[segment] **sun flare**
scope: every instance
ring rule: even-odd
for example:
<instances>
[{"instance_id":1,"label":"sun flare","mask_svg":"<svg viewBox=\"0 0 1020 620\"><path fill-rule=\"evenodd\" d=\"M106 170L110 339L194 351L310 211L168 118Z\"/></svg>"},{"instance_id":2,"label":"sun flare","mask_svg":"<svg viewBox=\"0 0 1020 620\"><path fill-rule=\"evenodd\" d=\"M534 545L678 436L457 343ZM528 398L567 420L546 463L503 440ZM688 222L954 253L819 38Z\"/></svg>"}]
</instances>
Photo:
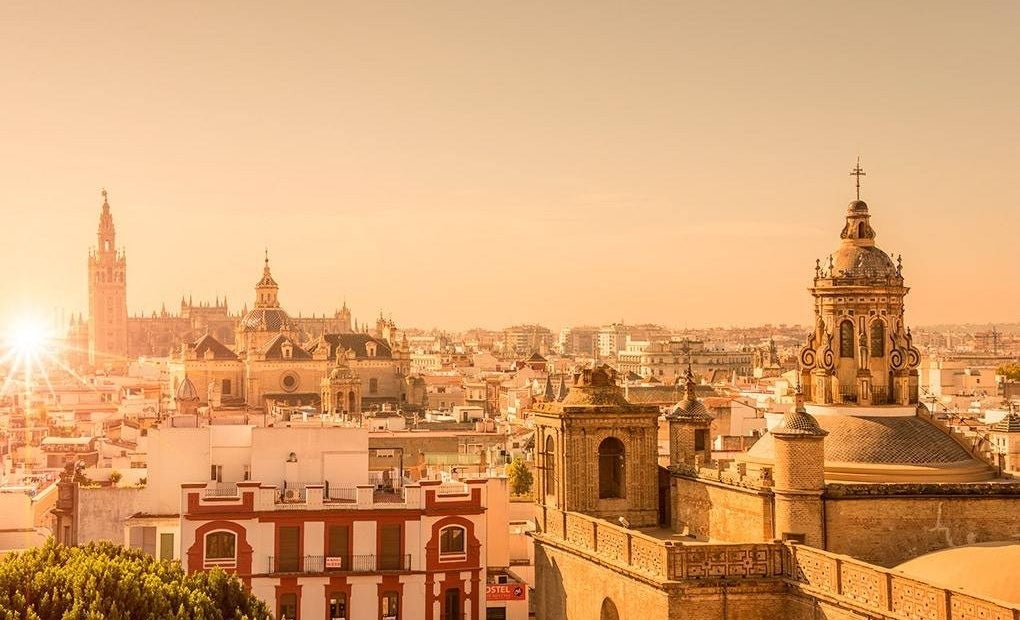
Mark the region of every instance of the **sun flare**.
<instances>
[{"instance_id":1,"label":"sun flare","mask_svg":"<svg viewBox=\"0 0 1020 620\"><path fill-rule=\"evenodd\" d=\"M15 356L21 357L36 358L49 348L53 335L43 322L30 318L24 318L14 322L7 331L4 339L7 346Z\"/></svg>"}]
</instances>

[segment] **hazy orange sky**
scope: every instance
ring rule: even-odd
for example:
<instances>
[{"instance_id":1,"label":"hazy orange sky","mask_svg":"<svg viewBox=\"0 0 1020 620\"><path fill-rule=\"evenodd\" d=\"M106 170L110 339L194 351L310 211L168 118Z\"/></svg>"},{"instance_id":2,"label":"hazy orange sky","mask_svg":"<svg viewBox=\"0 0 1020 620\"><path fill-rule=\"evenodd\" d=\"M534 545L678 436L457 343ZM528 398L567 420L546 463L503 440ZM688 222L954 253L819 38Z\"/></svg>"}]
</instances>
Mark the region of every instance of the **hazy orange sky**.
<instances>
[{"instance_id":1,"label":"hazy orange sky","mask_svg":"<svg viewBox=\"0 0 1020 620\"><path fill-rule=\"evenodd\" d=\"M853 186L848 171L859 152L880 247L904 255L910 323L1015 321L1020 293L1015 281L1020 223L1020 3L1015 2L633 3L565 2L248 2L5 2L0 8L0 207L5 229L0 314L86 309L86 255L95 238L103 185L108 188L120 243L128 253L128 301L131 312L226 294L235 308L251 300L267 244L284 305L292 314L332 311L346 298L358 319L371 319L382 309L403 326L459 328L539 321L552 327L619 320L686 326L808 322L814 259L834 250Z\"/></svg>"}]
</instances>

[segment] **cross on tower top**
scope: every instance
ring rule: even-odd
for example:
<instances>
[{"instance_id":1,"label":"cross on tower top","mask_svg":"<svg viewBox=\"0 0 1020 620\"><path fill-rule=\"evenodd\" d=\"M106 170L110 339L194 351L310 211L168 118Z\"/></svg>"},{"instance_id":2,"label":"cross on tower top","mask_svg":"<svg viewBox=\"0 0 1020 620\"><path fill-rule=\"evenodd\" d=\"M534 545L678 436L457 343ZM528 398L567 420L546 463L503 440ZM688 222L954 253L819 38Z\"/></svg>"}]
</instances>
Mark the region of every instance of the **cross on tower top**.
<instances>
[{"instance_id":1,"label":"cross on tower top","mask_svg":"<svg viewBox=\"0 0 1020 620\"><path fill-rule=\"evenodd\" d=\"M866 174L863 170L860 165L860 160L859 156L858 156L856 165L849 174L856 177L856 196L857 200L860 200L860 176L866 176Z\"/></svg>"}]
</instances>

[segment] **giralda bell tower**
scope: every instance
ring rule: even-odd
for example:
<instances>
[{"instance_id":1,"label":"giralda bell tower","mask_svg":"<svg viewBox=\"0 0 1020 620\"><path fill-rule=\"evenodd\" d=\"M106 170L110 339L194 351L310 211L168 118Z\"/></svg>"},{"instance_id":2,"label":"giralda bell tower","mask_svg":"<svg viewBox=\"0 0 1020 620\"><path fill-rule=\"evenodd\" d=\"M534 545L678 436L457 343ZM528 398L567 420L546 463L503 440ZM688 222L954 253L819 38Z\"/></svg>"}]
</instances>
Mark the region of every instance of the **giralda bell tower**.
<instances>
[{"instance_id":1,"label":"giralda bell tower","mask_svg":"<svg viewBox=\"0 0 1020 620\"><path fill-rule=\"evenodd\" d=\"M98 244L90 253L88 262L89 292L89 364L94 367L112 366L121 367L126 366L128 345L127 338L126 275L126 258L124 252L117 249L115 242L115 228L105 188L102 192L103 201L97 234Z\"/></svg>"}]
</instances>

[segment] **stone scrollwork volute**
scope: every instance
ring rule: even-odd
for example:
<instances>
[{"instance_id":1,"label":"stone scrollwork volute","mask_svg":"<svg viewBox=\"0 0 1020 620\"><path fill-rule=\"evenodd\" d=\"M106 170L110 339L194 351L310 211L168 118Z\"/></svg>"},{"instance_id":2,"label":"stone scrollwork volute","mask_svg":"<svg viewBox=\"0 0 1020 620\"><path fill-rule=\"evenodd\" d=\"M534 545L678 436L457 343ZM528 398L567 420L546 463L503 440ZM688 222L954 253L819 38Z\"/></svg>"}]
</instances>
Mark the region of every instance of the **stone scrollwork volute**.
<instances>
[{"instance_id":1,"label":"stone scrollwork volute","mask_svg":"<svg viewBox=\"0 0 1020 620\"><path fill-rule=\"evenodd\" d=\"M920 362L920 353L918 349L913 346L912 335L908 327L906 334L906 339L907 361L908 367L912 369L918 367Z\"/></svg>"},{"instance_id":2,"label":"stone scrollwork volute","mask_svg":"<svg viewBox=\"0 0 1020 620\"><path fill-rule=\"evenodd\" d=\"M808 336L806 345L800 349L800 363L803 370L811 370L815 368L816 364L816 359L815 346L816 348L815 334L809 334Z\"/></svg>"}]
</instances>

